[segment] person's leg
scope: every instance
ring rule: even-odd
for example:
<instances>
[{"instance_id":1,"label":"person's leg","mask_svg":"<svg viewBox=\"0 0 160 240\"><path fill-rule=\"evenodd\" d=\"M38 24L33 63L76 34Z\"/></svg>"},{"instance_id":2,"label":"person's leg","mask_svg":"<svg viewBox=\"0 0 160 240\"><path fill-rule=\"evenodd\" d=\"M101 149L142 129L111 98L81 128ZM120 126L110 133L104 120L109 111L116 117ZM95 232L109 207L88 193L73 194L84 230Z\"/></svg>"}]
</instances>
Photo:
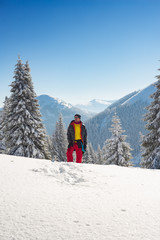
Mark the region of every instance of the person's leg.
<instances>
[{"instance_id":1,"label":"person's leg","mask_svg":"<svg viewBox=\"0 0 160 240\"><path fill-rule=\"evenodd\" d=\"M74 148L72 145L71 147L67 149L67 154L66 152L67 158L67 162L73 162L73 154Z\"/></svg>"},{"instance_id":2,"label":"person's leg","mask_svg":"<svg viewBox=\"0 0 160 240\"><path fill-rule=\"evenodd\" d=\"M77 143L75 146L76 154L76 163L82 163L82 158L83 152L82 154L82 149L78 147Z\"/></svg>"}]
</instances>

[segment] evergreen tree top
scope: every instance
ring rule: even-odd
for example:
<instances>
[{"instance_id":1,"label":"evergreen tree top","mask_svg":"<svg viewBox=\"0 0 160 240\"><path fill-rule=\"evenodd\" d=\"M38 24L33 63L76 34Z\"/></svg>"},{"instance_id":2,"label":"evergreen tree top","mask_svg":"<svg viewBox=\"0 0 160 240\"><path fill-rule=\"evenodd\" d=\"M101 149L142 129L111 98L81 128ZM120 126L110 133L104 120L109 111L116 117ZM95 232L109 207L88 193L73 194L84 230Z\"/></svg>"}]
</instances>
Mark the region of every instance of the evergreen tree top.
<instances>
[{"instance_id":1,"label":"evergreen tree top","mask_svg":"<svg viewBox=\"0 0 160 240\"><path fill-rule=\"evenodd\" d=\"M123 133L124 132L126 131L122 129L120 120L117 114L116 113L113 115L112 122L113 122L110 129L109 129L113 136L117 136L117 137Z\"/></svg>"}]
</instances>

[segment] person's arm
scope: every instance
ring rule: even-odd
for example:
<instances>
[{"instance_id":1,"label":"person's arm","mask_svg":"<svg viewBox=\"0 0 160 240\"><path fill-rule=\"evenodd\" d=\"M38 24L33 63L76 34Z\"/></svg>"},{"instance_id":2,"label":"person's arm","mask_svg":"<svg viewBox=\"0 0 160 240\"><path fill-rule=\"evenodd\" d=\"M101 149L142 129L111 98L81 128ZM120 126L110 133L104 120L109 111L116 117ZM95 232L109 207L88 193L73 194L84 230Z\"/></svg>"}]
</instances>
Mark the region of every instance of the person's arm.
<instances>
[{"instance_id":1,"label":"person's arm","mask_svg":"<svg viewBox=\"0 0 160 240\"><path fill-rule=\"evenodd\" d=\"M67 130L67 139L70 144L71 141L71 137L70 128L70 124Z\"/></svg>"},{"instance_id":2,"label":"person's arm","mask_svg":"<svg viewBox=\"0 0 160 240\"><path fill-rule=\"evenodd\" d=\"M69 149L72 145L73 147L74 142L73 141L71 131L72 131L72 127L70 124L67 130L67 139L69 144L68 147Z\"/></svg>"},{"instance_id":3,"label":"person's arm","mask_svg":"<svg viewBox=\"0 0 160 240\"><path fill-rule=\"evenodd\" d=\"M87 131L85 126L85 128L84 141L84 148L86 151L87 141Z\"/></svg>"}]
</instances>

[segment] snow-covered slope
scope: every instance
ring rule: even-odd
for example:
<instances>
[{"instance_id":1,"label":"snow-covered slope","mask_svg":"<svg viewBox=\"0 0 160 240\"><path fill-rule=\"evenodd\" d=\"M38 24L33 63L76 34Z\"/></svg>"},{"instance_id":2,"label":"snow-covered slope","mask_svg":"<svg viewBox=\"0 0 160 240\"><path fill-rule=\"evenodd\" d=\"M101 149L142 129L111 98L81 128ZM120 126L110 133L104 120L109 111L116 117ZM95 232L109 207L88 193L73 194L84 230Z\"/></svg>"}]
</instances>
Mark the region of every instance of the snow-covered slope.
<instances>
[{"instance_id":1,"label":"snow-covered slope","mask_svg":"<svg viewBox=\"0 0 160 240\"><path fill-rule=\"evenodd\" d=\"M150 85L150 86L141 90L140 90L133 96L121 104L123 105L128 104L132 104L139 101L148 101L149 104L150 102L149 96L155 91L155 87L152 85Z\"/></svg>"},{"instance_id":2,"label":"snow-covered slope","mask_svg":"<svg viewBox=\"0 0 160 240\"><path fill-rule=\"evenodd\" d=\"M104 100L98 99L94 99L88 102L90 103L87 104L78 104L74 106L77 107L84 111L89 112L98 113L104 110L110 105L114 102L116 101L114 100Z\"/></svg>"},{"instance_id":3,"label":"snow-covered slope","mask_svg":"<svg viewBox=\"0 0 160 240\"><path fill-rule=\"evenodd\" d=\"M98 240L96 239L105 240L158 240L160 235L160 189L159 185L160 179L160 175L158 170L149 170L137 168L127 168L110 165L106 166L88 164L64 163L53 162L46 160L33 159L3 155L0 155L0 240L36 240Z\"/></svg>"},{"instance_id":4,"label":"snow-covered slope","mask_svg":"<svg viewBox=\"0 0 160 240\"><path fill-rule=\"evenodd\" d=\"M82 111L82 110L79 109L74 107L70 104L69 104L64 101L57 98L52 97L47 95L41 95L37 97L37 98L39 102L41 114L42 114L42 118L46 128L49 135L52 135L55 127L56 121L58 121L59 115L61 113L62 113L66 127L67 127L70 121L73 120L75 114L78 113L82 115L82 120L84 121L88 119L92 115Z\"/></svg>"}]
</instances>

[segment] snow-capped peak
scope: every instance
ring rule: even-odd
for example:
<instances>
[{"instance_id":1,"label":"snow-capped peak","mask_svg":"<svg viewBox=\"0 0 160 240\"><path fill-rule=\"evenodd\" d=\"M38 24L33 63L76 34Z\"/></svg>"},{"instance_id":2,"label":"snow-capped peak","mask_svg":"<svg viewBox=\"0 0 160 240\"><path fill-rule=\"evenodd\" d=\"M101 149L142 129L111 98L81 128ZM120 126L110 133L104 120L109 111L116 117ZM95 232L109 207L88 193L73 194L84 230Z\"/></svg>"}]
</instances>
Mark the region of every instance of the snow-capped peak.
<instances>
[{"instance_id":1,"label":"snow-capped peak","mask_svg":"<svg viewBox=\"0 0 160 240\"><path fill-rule=\"evenodd\" d=\"M46 103L48 106L49 103L53 103L54 102L64 107L70 108L73 106L71 104L67 103L63 100L62 99L47 95L43 94L45 95L42 95L38 96L38 99L41 99L41 103L43 100L43 107Z\"/></svg>"},{"instance_id":2,"label":"snow-capped peak","mask_svg":"<svg viewBox=\"0 0 160 240\"><path fill-rule=\"evenodd\" d=\"M75 106L83 110L84 111L93 112L98 113L104 110L105 109L114 102L116 101L114 100L108 100L98 99L94 99L85 104L78 104Z\"/></svg>"}]
</instances>

